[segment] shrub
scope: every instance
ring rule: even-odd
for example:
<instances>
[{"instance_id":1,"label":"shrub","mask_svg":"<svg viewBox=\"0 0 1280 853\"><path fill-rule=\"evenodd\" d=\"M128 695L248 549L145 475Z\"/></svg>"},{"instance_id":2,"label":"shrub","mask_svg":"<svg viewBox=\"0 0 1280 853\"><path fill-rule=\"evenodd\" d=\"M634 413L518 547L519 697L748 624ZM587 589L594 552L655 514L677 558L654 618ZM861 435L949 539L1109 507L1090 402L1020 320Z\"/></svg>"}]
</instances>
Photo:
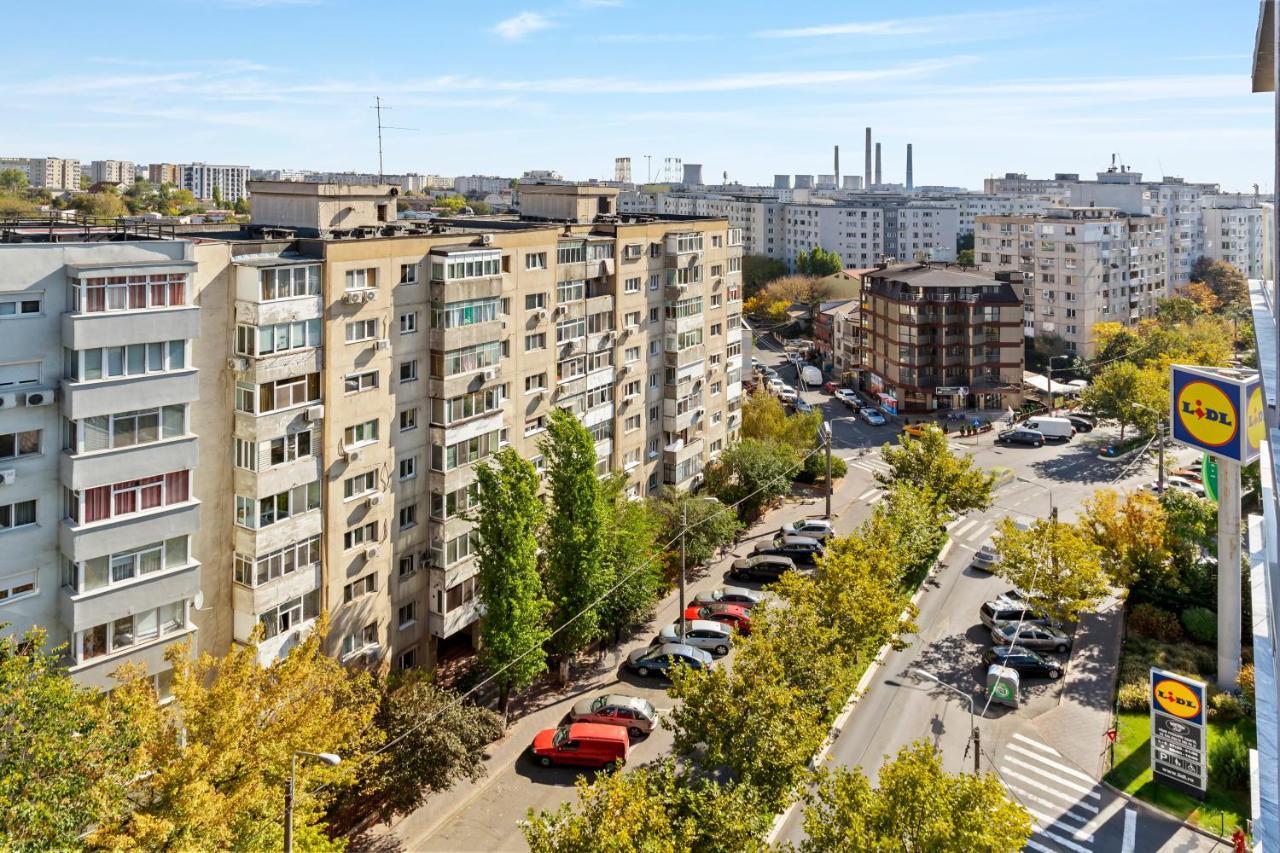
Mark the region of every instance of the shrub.
<instances>
[{"instance_id":1,"label":"shrub","mask_svg":"<svg viewBox=\"0 0 1280 853\"><path fill-rule=\"evenodd\" d=\"M1235 787L1245 784L1249 777L1249 764L1248 747L1239 732L1235 728L1225 731L1212 745L1209 751L1210 773L1218 784Z\"/></svg>"},{"instance_id":2,"label":"shrub","mask_svg":"<svg viewBox=\"0 0 1280 853\"><path fill-rule=\"evenodd\" d=\"M1216 614L1210 609L1203 607L1191 607L1182 611L1181 621L1187 632L1197 642L1208 644L1216 643L1217 628L1216 621Z\"/></svg>"},{"instance_id":3,"label":"shrub","mask_svg":"<svg viewBox=\"0 0 1280 853\"><path fill-rule=\"evenodd\" d=\"M801 472L796 476L796 480L802 483L814 483L825 479L826 473L826 462L825 453L814 453L806 457ZM831 462L832 479L835 480L847 475L847 465L844 459L833 455Z\"/></svg>"},{"instance_id":4,"label":"shrub","mask_svg":"<svg viewBox=\"0 0 1280 853\"><path fill-rule=\"evenodd\" d=\"M1245 710L1240 699L1236 695L1226 692L1211 694L1209 702L1212 716L1215 722L1225 723L1232 722L1244 716Z\"/></svg>"},{"instance_id":5,"label":"shrub","mask_svg":"<svg viewBox=\"0 0 1280 853\"><path fill-rule=\"evenodd\" d=\"M1241 668L1238 677L1238 682L1241 692L1241 697L1247 708L1251 711L1255 703L1255 677L1253 664L1247 664Z\"/></svg>"},{"instance_id":6,"label":"shrub","mask_svg":"<svg viewBox=\"0 0 1280 853\"><path fill-rule=\"evenodd\" d=\"M1117 693L1116 704L1117 710L1123 712L1146 712L1149 708L1149 699L1147 685L1138 683L1127 683L1121 685Z\"/></svg>"},{"instance_id":7,"label":"shrub","mask_svg":"<svg viewBox=\"0 0 1280 853\"><path fill-rule=\"evenodd\" d=\"M1182 637L1182 627L1174 614L1150 604L1143 603L1133 606L1128 618L1129 630L1136 634L1169 643L1178 642Z\"/></svg>"}]
</instances>

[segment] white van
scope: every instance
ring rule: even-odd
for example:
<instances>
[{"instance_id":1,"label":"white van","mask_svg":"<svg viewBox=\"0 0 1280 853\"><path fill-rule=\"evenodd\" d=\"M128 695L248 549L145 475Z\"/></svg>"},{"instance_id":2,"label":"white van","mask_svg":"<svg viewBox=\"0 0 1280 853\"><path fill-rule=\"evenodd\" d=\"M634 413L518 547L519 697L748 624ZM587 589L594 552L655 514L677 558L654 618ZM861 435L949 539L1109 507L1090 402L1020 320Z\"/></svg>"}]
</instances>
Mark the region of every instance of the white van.
<instances>
[{"instance_id":1,"label":"white van","mask_svg":"<svg viewBox=\"0 0 1280 853\"><path fill-rule=\"evenodd\" d=\"M824 383L822 371L817 366L808 365L800 368L800 376L802 381L806 384L812 387L819 387Z\"/></svg>"},{"instance_id":2,"label":"white van","mask_svg":"<svg viewBox=\"0 0 1280 853\"><path fill-rule=\"evenodd\" d=\"M1043 416L1028 419L1020 425L1025 428L1038 431L1048 440L1057 440L1068 441L1075 435L1075 428L1067 418Z\"/></svg>"}]
</instances>

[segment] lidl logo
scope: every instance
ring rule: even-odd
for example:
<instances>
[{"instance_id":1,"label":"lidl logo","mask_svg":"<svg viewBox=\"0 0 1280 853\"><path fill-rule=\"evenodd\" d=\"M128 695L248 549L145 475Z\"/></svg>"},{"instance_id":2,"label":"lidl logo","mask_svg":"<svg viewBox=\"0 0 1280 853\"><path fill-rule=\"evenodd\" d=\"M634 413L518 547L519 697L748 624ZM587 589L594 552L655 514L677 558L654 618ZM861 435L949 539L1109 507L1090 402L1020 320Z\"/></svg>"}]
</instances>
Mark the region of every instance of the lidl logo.
<instances>
[{"instance_id":1,"label":"lidl logo","mask_svg":"<svg viewBox=\"0 0 1280 853\"><path fill-rule=\"evenodd\" d=\"M1201 712L1201 701L1195 690L1180 681L1166 678L1155 682L1153 686L1153 698L1160 709L1170 715L1184 719L1197 719Z\"/></svg>"},{"instance_id":2,"label":"lidl logo","mask_svg":"<svg viewBox=\"0 0 1280 853\"><path fill-rule=\"evenodd\" d=\"M1257 454L1266 432L1264 413L1263 391L1260 385L1257 385L1250 390L1247 403L1246 435L1248 446L1248 452L1250 456Z\"/></svg>"},{"instance_id":3,"label":"lidl logo","mask_svg":"<svg viewBox=\"0 0 1280 853\"><path fill-rule=\"evenodd\" d=\"M1228 444L1236 437L1239 427L1236 406L1228 395L1216 385L1202 381L1192 381L1183 386L1175 403L1176 413L1183 427L1195 440L1213 448Z\"/></svg>"}]
</instances>

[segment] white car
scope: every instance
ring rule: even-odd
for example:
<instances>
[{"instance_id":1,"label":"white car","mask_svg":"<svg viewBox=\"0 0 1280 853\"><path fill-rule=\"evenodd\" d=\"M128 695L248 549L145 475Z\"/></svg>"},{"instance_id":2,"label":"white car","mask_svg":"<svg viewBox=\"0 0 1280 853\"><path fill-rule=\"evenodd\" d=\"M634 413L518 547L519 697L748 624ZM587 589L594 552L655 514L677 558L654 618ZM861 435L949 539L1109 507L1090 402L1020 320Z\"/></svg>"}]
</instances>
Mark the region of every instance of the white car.
<instances>
[{"instance_id":1,"label":"white car","mask_svg":"<svg viewBox=\"0 0 1280 853\"><path fill-rule=\"evenodd\" d=\"M1165 483L1165 489L1168 490L1176 489L1186 491L1201 498L1206 497L1206 492L1203 485L1180 477L1167 477ZM1150 483L1148 487L1153 492L1159 493L1160 491L1158 482Z\"/></svg>"},{"instance_id":2,"label":"white car","mask_svg":"<svg viewBox=\"0 0 1280 853\"><path fill-rule=\"evenodd\" d=\"M871 425L878 426L883 425L887 422L885 417L877 410L867 407L860 410L860 415L865 422Z\"/></svg>"},{"instance_id":3,"label":"white car","mask_svg":"<svg viewBox=\"0 0 1280 853\"><path fill-rule=\"evenodd\" d=\"M733 628L721 622L698 619L684 622L684 643L719 656L727 654L733 643ZM676 624L664 626L651 643L651 647L678 642L678 628Z\"/></svg>"},{"instance_id":4,"label":"white car","mask_svg":"<svg viewBox=\"0 0 1280 853\"><path fill-rule=\"evenodd\" d=\"M796 400L798 398L798 394L794 388L788 385L783 384L777 391L779 398L784 402L788 402Z\"/></svg>"},{"instance_id":5,"label":"white car","mask_svg":"<svg viewBox=\"0 0 1280 853\"><path fill-rule=\"evenodd\" d=\"M822 519L806 519L787 524L780 528L779 534L786 536L795 535L808 537L823 541L835 534L830 522Z\"/></svg>"},{"instance_id":6,"label":"white car","mask_svg":"<svg viewBox=\"0 0 1280 853\"><path fill-rule=\"evenodd\" d=\"M851 408L858 408L858 403L856 393L851 389L841 388L834 391L834 396L845 405Z\"/></svg>"},{"instance_id":7,"label":"white car","mask_svg":"<svg viewBox=\"0 0 1280 853\"><path fill-rule=\"evenodd\" d=\"M982 546L975 554L972 563L973 568L979 570L989 572L993 572L998 560L998 554L993 544L989 542Z\"/></svg>"}]
</instances>

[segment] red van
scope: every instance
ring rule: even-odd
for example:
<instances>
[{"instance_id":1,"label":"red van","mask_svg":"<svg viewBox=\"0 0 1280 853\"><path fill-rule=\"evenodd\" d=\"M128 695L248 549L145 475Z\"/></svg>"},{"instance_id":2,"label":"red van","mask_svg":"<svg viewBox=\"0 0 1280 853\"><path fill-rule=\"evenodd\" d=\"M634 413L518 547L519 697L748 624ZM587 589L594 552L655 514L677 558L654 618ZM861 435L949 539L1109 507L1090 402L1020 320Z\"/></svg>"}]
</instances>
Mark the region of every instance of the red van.
<instances>
[{"instance_id":1,"label":"red van","mask_svg":"<svg viewBox=\"0 0 1280 853\"><path fill-rule=\"evenodd\" d=\"M621 726L593 723L573 723L556 728L544 730L535 737L530 750L535 761L543 767L559 764L600 768L620 765L625 762L629 752L630 742L627 730Z\"/></svg>"}]
</instances>

